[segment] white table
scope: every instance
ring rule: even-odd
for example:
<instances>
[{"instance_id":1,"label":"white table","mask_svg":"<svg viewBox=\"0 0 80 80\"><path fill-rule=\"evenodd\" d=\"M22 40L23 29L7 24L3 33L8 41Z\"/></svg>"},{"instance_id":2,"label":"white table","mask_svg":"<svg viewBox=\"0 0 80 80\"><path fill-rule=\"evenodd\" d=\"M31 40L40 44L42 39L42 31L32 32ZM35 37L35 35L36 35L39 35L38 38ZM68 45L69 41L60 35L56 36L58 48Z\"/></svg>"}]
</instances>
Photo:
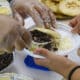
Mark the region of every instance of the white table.
<instances>
[{"instance_id":1,"label":"white table","mask_svg":"<svg viewBox=\"0 0 80 80\"><path fill-rule=\"evenodd\" d=\"M5 70L2 72L13 72L26 75L31 77L35 80L61 80L62 78L63 77L58 74L54 72L44 71L33 69L26 66L25 67L24 60L26 56L23 51L21 52L16 52L14 56L14 60L12 64ZM78 63L79 65L80 63L80 57L77 56L76 51L73 51L73 52L69 54L69 58L74 61Z\"/></svg>"},{"instance_id":2,"label":"white table","mask_svg":"<svg viewBox=\"0 0 80 80\"><path fill-rule=\"evenodd\" d=\"M35 80L61 80L62 77L56 73L54 72L43 71L30 68L26 66L25 67L24 60L24 59L26 55L25 56L24 52L19 53L17 52L14 57L14 61L8 68L3 71L4 72L13 72L26 75L29 76ZM78 57L75 53L71 53L69 56L72 60L80 64L80 57Z\"/></svg>"}]
</instances>

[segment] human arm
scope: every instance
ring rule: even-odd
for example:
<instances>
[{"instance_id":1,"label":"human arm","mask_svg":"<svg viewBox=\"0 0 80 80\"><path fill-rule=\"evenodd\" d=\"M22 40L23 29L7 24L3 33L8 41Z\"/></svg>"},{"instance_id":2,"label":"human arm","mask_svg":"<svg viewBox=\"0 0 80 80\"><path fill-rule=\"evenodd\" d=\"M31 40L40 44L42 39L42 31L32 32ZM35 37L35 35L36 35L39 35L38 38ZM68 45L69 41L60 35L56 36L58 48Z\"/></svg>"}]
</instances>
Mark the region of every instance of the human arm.
<instances>
[{"instance_id":1,"label":"human arm","mask_svg":"<svg viewBox=\"0 0 80 80\"><path fill-rule=\"evenodd\" d=\"M40 49L42 48L35 50L35 52L33 53L42 55L47 58L43 59L35 59L36 64L47 67L48 68L53 71L55 71L60 74L64 76L66 78L68 78L70 71L75 67L79 65L74 62L62 56L56 55L56 54L49 51L45 49ZM79 80L80 79L80 75L79 72L80 74L80 69L79 69L77 70L76 70L74 74L73 74L71 78L73 79L71 80Z\"/></svg>"},{"instance_id":2,"label":"human arm","mask_svg":"<svg viewBox=\"0 0 80 80\"><path fill-rule=\"evenodd\" d=\"M70 26L74 27L73 28L72 32L75 33L79 33L80 35L80 15L77 16L70 21Z\"/></svg>"},{"instance_id":3,"label":"human arm","mask_svg":"<svg viewBox=\"0 0 80 80\"><path fill-rule=\"evenodd\" d=\"M30 46L31 40L31 36L29 32L23 27L18 23L18 21L8 16L4 15L0 15L0 52L11 52L15 49L22 50L22 49Z\"/></svg>"}]
</instances>

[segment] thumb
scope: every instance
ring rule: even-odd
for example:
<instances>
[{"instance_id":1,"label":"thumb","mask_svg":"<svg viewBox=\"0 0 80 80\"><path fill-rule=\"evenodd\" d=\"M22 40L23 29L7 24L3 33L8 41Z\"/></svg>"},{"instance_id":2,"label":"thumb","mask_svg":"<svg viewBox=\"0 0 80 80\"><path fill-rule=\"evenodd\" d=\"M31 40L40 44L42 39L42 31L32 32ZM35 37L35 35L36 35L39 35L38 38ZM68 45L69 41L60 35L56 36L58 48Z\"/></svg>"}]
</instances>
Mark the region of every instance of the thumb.
<instances>
[{"instance_id":1,"label":"thumb","mask_svg":"<svg viewBox=\"0 0 80 80\"><path fill-rule=\"evenodd\" d=\"M34 60L37 65L42 65L40 66L48 67L49 63L49 60L47 59L39 59L35 58Z\"/></svg>"},{"instance_id":2,"label":"thumb","mask_svg":"<svg viewBox=\"0 0 80 80\"><path fill-rule=\"evenodd\" d=\"M13 15L14 19L18 21L18 22L22 27L24 24L24 20L20 14L14 9L13 10Z\"/></svg>"},{"instance_id":3,"label":"thumb","mask_svg":"<svg viewBox=\"0 0 80 80\"><path fill-rule=\"evenodd\" d=\"M35 50L34 53L40 55L41 55L47 58L51 58L50 57L52 53L46 49L42 48L39 48Z\"/></svg>"},{"instance_id":4,"label":"thumb","mask_svg":"<svg viewBox=\"0 0 80 80\"><path fill-rule=\"evenodd\" d=\"M46 49L41 48L37 48L39 49L36 49L34 53L37 54L41 55L47 58L41 59L37 58L39 59L35 58L34 60L36 64L43 66L48 68L49 66L52 55L52 53Z\"/></svg>"}]
</instances>

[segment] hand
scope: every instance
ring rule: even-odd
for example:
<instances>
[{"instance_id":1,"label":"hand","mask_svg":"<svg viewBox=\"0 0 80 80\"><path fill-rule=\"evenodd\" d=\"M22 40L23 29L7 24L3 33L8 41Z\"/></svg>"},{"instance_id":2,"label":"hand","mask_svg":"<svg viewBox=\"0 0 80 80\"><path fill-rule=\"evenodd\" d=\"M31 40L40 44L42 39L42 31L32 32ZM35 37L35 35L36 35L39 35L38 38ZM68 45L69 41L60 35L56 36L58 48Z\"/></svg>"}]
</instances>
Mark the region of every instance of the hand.
<instances>
[{"instance_id":1,"label":"hand","mask_svg":"<svg viewBox=\"0 0 80 80\"><path fill-rule=\"evenodd\" d=\"M80 49L79 47L77 54L78 53L79 58L80 56Z\"/></svg>"},{"instance_id":2,"label":"hand","mask_svg":"<svg viewBox=\"0 0 80 80\"><path fill-rule=\"evenodd\" d=\"M62 56L57 55L53 52L51 52L45 49L41 48L40 48L36 50L35 49L34 53L40 55L44 56L46 58L44 59L34 59L36 64L46 67L53 71L55 71L59 73L65 77L67 78L68 75L71 70L76 66L77 66L77 64L66 58Z\"/></svg>"},{"instance_id":3,"label":"hand","mask_svg":"<svg viewBox=\"0 0 80 80\"><path fill-rule=\"evenodd\" d=\"M24 19L27 15L31 16L38 26L45 26L47 28L51 28L55 27L55 20L56 20L54 15L52 11L46 6L42 3L37 0L14 0L14 1L12 5L13 10L16 10Z\"/></svg>"},{"instance_id":4,"label":"hand","mask_svg":"<svg viewBox=\"0 0 80 80\"><path fill-rule=\"evenodd\" d=\"M6 51L4 52L12 52L15 48L19 50L23 49L24 48L29 47L31 41L31 37L29 32L23 27L21 27L21 25L17 22L18 21L8 16L0 15L0 51L2 52Z\"/></svg>"},{"instance_id":5,"label":"hand","mask_svg":"<svg viewBox=\"0 0 80 80\"><path fill-rule=\"evenodd\" d=\"M78 15L78 16L71 20L70 23L70 24L73 28L72 32L77 33L79 33L80 35L80 15Z\"/></svg>"}]
</instances>

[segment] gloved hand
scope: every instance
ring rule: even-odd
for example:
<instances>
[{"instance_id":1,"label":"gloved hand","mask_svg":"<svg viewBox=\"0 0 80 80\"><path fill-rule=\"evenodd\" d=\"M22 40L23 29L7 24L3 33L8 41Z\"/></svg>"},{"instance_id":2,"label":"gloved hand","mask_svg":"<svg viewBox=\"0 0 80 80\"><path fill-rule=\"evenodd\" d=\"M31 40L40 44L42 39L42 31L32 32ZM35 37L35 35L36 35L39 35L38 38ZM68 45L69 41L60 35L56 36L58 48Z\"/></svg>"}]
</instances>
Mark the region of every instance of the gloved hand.
<instances>
[{"instance_id":1,"label":"gloved hand","mask_svg":"<svg viewBox=\"0 0 80 80\"><path fill-rule=\"evenodd\" d=\"M54 71L64 76L66 79L70 72L75 66L79 66L76 63L63 56L57 55L53 52L48 51L47 49L39 48L34 51L35 54L41 55L45 57L44 59L43 58L36 58L34 59L36 64L49 68L50 70ZM74 78L73 80L78 80L78 79L76 79L77 77ZM79 78L79 75L78 75L78 78ZM79 73L78 74L79 74Z\"/></svg>"},{"instance_id":2,"label":"gloved hand","mask_svg":"<svg viewBox=\"0 0 80 80\"><path fill-rule=\"evenodd\" d=\"M0 15L0 52L12 52L15 48L19 50L23 50L22 49L30 46L31 40L31 36L29 32L23 27L18 23L18 21L8 16L2 15Z\"/></svg>"},{"instance_id":3,"label":"gloved hand","mask_svg":"<svg viewBox=\"0 0 80 80\"><path fill-rule=\"evenodd\" d=\"M37 0L13 0L12 5L11 3L13 11L15 10L24 18L29 15L30 16L31 16L38 26L45 26L47 28L51 28L55 27L55 23L56 19L52 11L45 5Z\"/></svg>"}]
</instances>

